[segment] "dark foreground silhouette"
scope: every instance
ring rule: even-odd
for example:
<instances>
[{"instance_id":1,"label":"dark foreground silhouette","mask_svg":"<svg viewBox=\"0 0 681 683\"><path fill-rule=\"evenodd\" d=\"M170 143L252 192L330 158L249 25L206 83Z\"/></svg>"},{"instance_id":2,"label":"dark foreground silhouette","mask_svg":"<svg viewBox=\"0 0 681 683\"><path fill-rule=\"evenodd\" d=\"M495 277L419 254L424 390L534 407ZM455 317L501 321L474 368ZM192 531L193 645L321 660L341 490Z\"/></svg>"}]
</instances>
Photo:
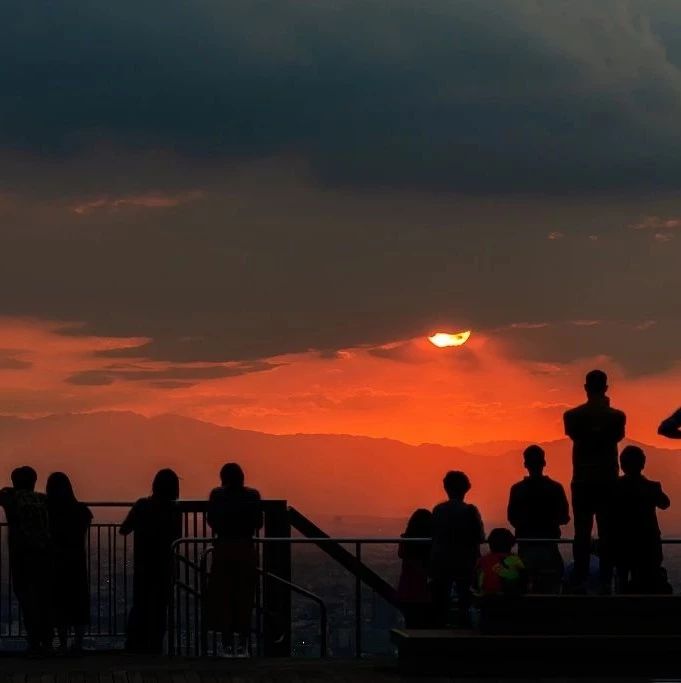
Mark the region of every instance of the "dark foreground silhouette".
<instances>
[{"instance_id":1,"label":"dark foreground silhouette","mask_svg":"<svg viewBox=\"0 0 681 683\"><path fill-rule=\"evenodd\" d=\"M572 568L565 572L558 546L562 527L570 521L569 503L562 486L543 473L547 465L544 451L534 444L523 450L523 463L529 475L510 488L507 517L514 530L495 528L488 537L489 552L481 558L481 545L485 543L484 524L477 507L466 499L472 487L468 476L462 471L448 471L442 480L447 499L430 510L421 507L412 514L397 549L402 565L397 594L407 625L416 629L444 627L453 623L470 627L481 600L516 598L526 592L538 594L611 592L615 567L618 593L661 594L672 592L664 568L657 510L669 508L670 501L660 484L644 477L645 455L639 447L628 446L618 455L618 445L625 435L626 416L609 405L607 375L598 369L588 373L585 381L586 403L564 413L564 430L573 442L572 511L575 527ZM63 651L72 632L74 651L82 650L82 636L89 619L86 540L93 513L77 499L68 476L60 471L49 475L45 495L35 491L37 473L27 465L12 471L12 486L0 489L0 499L9 525L9 549L13 588L22 611L30 654L50 651L56 628ZM227 463L220 471L220 485L210 493L205 517L215 536L205 604L208 629L220 633L226 654L248 655L258 567L255 537L264 524L260 492L245 485L245 475L238 463ZM163 469L154 476L151 495L135 502L120 527L121 535L134 534L133 604L128 618L126 648L133 653L158 654L164 649L173 576L173 544L182 534L179 478L173 470ZM681 410L660 425L660 433L678 439ZM597 589L588 585L595 558L599 564ZM594 519L598 527L597 552L592 537ZM519 538L517 556L511 551ZM457 612L451 611L455 597Z\"/></svg>"},{"instance_id":2,"label":"dark foreground silhouette","mask_svg":"<svg viewBox=\"0 0 681 683\"><path fill-rule=\"evenodd\" d=\"M523 456L524 465L528 472L528 477L512 486L510 493L507 513L508 521L514 529L517 537L525 539L559 539L561 535L561 527L570 521L568 501L562 485L543 474L546 465L545 454L541 447L534 445L525 450ZM537 593L558 593L561 587L564 571L563 561L557 543L521 543L518 548L518 552L527 570L530 591Z\"/></svg>"},{"instance_id":3,"label":"dark foreground silhouette","mask_svg":"<svg viewBox=\"0 0 681 683\"><path fill-rule=\"evenodd\" d=\"M87 570L86 541L87 535L93 516L89 508L77 500L68 476L60 471L49 475L46 486L49 520L49 528L54 550L54 574L53 578L54 612L54 624L57 628L61 651L67 651L69 632L72 627L74 631L73 651L80 652L83 648L83 636L86 626L89 622L90 604L89 586Z\"/></svg>"},{"instance_id":4,"label":"dark foreground silhouette","mask_svg":"<svg viewBox=\"0 0 681 683\"><path fill-rule=\"evenodd\" d=\"M138 500L131 509L120 528L120 534L134 533L134 558L133 603L128 622L126 647L130 652L155 654L162 652L167 623L167 612L172 584L172 543L181 536L181 516L176 504L179 495L179 480L175 472L165 468L157 473L152 484L152 495Z\"/></svg>"},{"instance_id":5,"label":"dark foreground silhouette","mask_svg":"<svg viewBox=\"0 0 681 683\"><path fill-rule=\"evenodd\" d=\"M589 551L594 518L597 525L600 544L600 574L602 591L608 592L612 581L613 563L612 532L612 498L618 474L618 443L624 438L626 418L624 413L611 407L607 396L608 384L607 376L603 371L595 370L587 374L584 387L587 397L587 402L565 413L564 418L565 432L573 442L572 506L575 532L574 545L574 590L582 590L588 574Z\"/></svg>"},{"instance_id":6,"label":"dark foreground silhouette","mask_svg":"<svg viewBox=\"0 0 681 683\"><path fill-rule=\"evenodd\" d=\"M260 492L244 485L244 473L237 463L227 463L220 471L221 486L211 492L208 504L207 519L216 536L213 554L213 563L208 584L209 628L222 633L223 646L227 652L237 655L248 655L251 626L251 619L257 576L257 554L253 538L263 524Z\"/></svg>"}]
</instances>

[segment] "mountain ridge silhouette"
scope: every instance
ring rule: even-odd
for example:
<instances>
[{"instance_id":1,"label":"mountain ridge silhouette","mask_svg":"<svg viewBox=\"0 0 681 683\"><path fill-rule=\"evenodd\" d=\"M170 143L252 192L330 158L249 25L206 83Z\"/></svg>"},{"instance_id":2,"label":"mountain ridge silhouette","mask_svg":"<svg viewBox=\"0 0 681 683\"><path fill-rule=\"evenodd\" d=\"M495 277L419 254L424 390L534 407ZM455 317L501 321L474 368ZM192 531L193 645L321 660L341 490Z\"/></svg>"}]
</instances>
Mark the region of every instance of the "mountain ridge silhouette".
<instances>
[{"instance_id":1,"label":"mountain ridge silhouette","mask_svg":"<svg viewBox=\"0 0 681 683\"><path fill-rule=\"evenodd\" d=\"M71 413L35 418L0 416L0 477L7 483L12 467L30 463L38 470L41 487L50 471L61 470L71 473L80 498L90 500L132 500L148 493L152 475L162 467L174 467L182 479L182 497L203 499L217 482L218 467L231 459L243 464L249 483L260 488L265 497L282 498L311 517L336 515L393 518L406 517L415 507L430 507L443 498L441 480L448 469L465 469L474 484L469 499L480 507L487 526L504 523L509 485L524 476L521 454L526 442L501 442L518 444L503 453L491 445L492 454L484 455L484 444L473 444L472 452L462 448L432 444L410 445L394 439L340 434L273 434L236 428L172 414L147 417L131 411L102 411L87 413ZM676 513L674 501L681 500L681 468L675 466L681 450L660 449L644 444L649 464L647 471L650 478L662 480L672 499L671 510L659 516L666 532L681 530L681 502ZM563 439L544 444L548 462L547 473L568 487L571 465L569 440Z\"/></svg>"}]
</instances>

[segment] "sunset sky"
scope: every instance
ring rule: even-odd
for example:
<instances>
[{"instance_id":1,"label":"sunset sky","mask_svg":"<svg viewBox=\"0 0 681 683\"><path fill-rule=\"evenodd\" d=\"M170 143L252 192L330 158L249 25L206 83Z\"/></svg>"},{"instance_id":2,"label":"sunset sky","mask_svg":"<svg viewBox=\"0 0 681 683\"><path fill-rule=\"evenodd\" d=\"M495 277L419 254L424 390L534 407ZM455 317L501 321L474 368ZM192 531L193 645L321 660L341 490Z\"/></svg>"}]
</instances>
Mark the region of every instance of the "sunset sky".
<instances>
[{"instance_id":1,"label":"sunset sky","mask_svg":"<svg viewBox=\"0 0 681 683\"><path fill-rule=\"evenodd\" d=\"M629 413L630 436L661 446L656 424L681 404L681 3L673 0L431 0L166 2L160 14L156 3L7 0L4 8L0 97L0 414L26 416L101 410L131 410L148 415L173 412L236 427L272 432L339 432L452 444L502 439L541 440L561 437L561 412L582 398L583 373L598 365L611 373L613 403ZM464 347L437 349L425 339L436 331L473 331Z\"/></svg>"}]
</instances>

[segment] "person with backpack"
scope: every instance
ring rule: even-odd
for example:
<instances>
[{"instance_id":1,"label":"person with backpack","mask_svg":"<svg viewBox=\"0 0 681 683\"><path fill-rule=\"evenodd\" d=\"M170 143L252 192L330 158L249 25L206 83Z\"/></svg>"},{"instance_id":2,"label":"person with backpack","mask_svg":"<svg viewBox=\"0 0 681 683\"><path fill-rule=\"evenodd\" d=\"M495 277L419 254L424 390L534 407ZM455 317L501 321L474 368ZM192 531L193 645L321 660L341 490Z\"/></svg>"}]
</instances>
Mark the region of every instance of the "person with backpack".
<instances>
[{"instance_id":1,"label":"person with backpack","mask_svg":"<svg viewBox=\"0 0 681 683\"><path fill-rule=\"evenodd\" d=\"M490 533L488 539L489 552L480 558L476 566L476 593L477 597L507 595L521 595L527 590L527 571L521 558L511 551L516 542L515 535L507 528L495 528Z\"/></svg>"},{"instance_id":2,"label":"person with backpack","mask_svg":"<svg viewBox=\"0 0 681 683\"><path fill-rule=\"evenodd\" d=\"M46 654L51 650L54 637L52 599L53 548L50 533L47 500L45 495L34 491L38 475L29 465L14 469L11 476L13 486L0 489L0 505L4 508L9 530L9 559L13 588L23 615L30 655Z\"/></svg>"}]
</instances>

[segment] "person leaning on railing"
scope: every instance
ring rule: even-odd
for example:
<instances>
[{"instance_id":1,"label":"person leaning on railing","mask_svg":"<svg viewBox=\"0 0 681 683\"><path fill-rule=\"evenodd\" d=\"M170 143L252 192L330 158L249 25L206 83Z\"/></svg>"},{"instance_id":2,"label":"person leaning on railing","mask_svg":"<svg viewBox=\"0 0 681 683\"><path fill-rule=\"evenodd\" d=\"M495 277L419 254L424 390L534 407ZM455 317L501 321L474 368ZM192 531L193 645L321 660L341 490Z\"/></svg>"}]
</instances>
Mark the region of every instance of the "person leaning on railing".
<instances>
[{"instance_id":1,"label":"person leaning on railing","mask_svg":"<svg viewBox=\"0 0 681 683\"><path fill-rule=\"evenodd\" d=\"M207 511L207 521L216 536L213 553L213 560L208 583L207 616L209 630L221 632L224 653L229 656L248 656L252 614L257 576L257 555L254 537L263 524L263 515L260 492L244 485L245 479L243 471L237 463L226 463L220 471L221 486L214 489L210 494Z\"/></svg>"},{"instance_id":2,"label":"person leaning on railing","mask_svg":"<svg viewBox=\"0 0 681 683\"><path fill-rule=\"evenodd\" d=\"M151 496L139 499L132 507L120 528L120 535L134 534L133 605L128 619L126 649L134 653L158 654L162 652L167 623L167 613L172 586L172 543L181 536L181 514L176 502L179 497L179 478L173 470L163 469L158 472L153 480Z\"/></svg>"},{"instance_id":3,"label":"person leaning on railing","mask_svg":"<svg viewBox=\"0 0 681 683\"><path fill-rule=\"evenodd\" d=\"M428 583L428 572L430 560L431 542L409 542L409 539L421 539L432 538L432 511L420 507L409 518L405 531L401 536L404 540L398 545L398 556L401 561L401 568L397 591L397 595L404 618L406 628L414 629L427 628L432 625L432 600Z\"/></svg>"}]
</instances>

